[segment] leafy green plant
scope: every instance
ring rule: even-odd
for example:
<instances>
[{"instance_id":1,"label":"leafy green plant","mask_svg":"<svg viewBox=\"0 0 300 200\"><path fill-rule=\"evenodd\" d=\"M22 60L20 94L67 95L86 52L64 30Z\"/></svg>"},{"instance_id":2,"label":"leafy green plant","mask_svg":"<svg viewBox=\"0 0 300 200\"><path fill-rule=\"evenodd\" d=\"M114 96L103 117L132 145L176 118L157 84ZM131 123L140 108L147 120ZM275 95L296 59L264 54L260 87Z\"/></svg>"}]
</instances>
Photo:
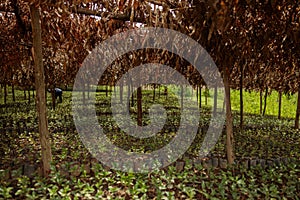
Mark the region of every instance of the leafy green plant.
<instances>
[{"instance_id":1,"label":"leafy green plant","mask_svg":"<svg viewBox=\"0 0 300 200\"><path fill-rule=\"evenodd\" d=\"M5 198L3 199L8 199L12 197L12 193L13 187L9 187L9 186L2 185L0 188L0 197Z\"/></svg>"}]
</instances>

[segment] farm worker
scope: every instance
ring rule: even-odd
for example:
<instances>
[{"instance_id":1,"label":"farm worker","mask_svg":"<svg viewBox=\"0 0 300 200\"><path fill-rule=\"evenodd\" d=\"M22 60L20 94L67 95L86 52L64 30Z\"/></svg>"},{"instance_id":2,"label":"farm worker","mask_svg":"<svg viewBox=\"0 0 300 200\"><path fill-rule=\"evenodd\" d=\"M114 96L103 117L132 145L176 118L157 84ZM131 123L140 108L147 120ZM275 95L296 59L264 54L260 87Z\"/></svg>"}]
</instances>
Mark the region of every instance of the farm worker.
<instances>
[{"instance_id":1,"label":"farm worker","mask_svg":"<svg viewBox=\"0 0 300 200\"><path fill-rule=\"evenodd\" d=\"M62 89L58 88L55 88L55 98L56 100L58 96L59 98L59 102L62 103Z\"/></svg>"}]
</instances>

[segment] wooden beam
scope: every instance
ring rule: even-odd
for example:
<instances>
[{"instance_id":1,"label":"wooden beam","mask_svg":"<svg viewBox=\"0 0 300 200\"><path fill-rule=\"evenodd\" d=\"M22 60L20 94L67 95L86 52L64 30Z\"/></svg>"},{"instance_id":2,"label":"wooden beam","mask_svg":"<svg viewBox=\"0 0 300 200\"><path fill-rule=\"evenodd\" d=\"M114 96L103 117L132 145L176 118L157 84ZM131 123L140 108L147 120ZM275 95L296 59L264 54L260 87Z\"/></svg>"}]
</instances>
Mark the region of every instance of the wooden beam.
<instances>
[{"instance_id":1,"label":"wooden beam","mask_svg":"<svg viewBox=\"0 0 300 200\"><path fill-rule=\"evenodd\" d=\"M43 62L42 43L41 17L39 8L34 5L30 5L30 11L31 21L33 36L33 42L32 55L34 59L34 64L36 96L36 105L38 120L39 136L40 134L41 152L42 160L41 160L43 176L47 177L50 172L50 164L52 160L51 145L49 132L48 127L47 113L45 91L45 79Z\"/></svg>"}]
</instances>

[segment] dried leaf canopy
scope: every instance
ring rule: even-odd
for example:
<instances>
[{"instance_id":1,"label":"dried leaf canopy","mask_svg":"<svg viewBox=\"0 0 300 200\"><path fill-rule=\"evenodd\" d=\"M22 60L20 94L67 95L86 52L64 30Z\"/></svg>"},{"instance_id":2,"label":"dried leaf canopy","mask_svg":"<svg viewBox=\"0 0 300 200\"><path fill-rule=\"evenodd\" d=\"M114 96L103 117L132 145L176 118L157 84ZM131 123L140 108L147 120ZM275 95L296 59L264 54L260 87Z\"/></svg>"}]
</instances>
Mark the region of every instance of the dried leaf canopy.
<instances>
[{"instance_id":1,"label":"dried leaf canopy","mask_svg":"<svg viewBox=\"0 0 300 200\"><path fill-rule=\"evenodd\" d=\"M173 0L146 0L142 1L132 0L98 1L88 0L80 1L74 0L70 1L38 0L6 0L0 5L1 47L1 67L6 73L1 74L1 80L12 80L12 74L18 74L19 85L32 84L32 81L26 82L26 78L30 77L32 61L29 51L32 39L28 7L29 3L41 7L42 17L44 63L46 70L46 79L49 84L59 84L72 82L77 71L87 54L99 43L113 34L139 26L153 26L174 29L190 36L201 44L211 55L222 72L228 69L231 73L231 84L233 88L238 87L242 72L244 77L243 82L244 88L262 90L266 87L286 92L294 92L298 89L299 77L299 69L300 3L296 0L233 1L223 0L194 1L188 0L177 1ZM193 84L204 84L199 74L187 63L181 60L179 70L185 74ZM176 61L171 54L167 53L158 59L156 52L151 59L156 60L167 61L176 65ZM119 74L123 70L125 61L121 59L111 69L110 74ZM123 59L128 59L125 55Z\"/></svg>"}]
</instances>

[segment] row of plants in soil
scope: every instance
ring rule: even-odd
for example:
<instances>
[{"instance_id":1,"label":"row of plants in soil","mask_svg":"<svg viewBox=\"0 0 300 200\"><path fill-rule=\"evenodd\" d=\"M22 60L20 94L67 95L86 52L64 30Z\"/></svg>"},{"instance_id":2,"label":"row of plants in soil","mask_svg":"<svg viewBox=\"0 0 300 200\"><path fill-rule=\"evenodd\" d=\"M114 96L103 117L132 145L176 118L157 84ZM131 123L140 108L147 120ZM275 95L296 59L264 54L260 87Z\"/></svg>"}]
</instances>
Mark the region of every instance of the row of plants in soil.
<instances>
[{"instance_id":1,"label":"row of plants in soil","mask_svg":"<svg viewBox=\"0 0 300 200\"><path fill-rule=\"evenodd\" d=\"M108 169L95 162L90 169L87 169L84 164L70 166L68 173L66 173L59 168L60 163L53 163L50 176L46 179L36 176L31 177L23 176L16 170L12 171L11 177L7 180L5 170L0 170L0 197L7 199L299 199L300 193L300 170L299 165L294 163L263 169L259 166L248 169L238 166L229 167L225 169L213 168L205 168L201 165L193 166L187 163L182 171L178 171L173 165L160 170L142 174L137 174L129 172L124 172Z\"/></svg>"},{"instance_id":2,"label":"row of plants in soil","mask_svg":"<svg viewBox=\"0 0 300 200\"><path fill-rule=\"evenodd\" d=\"M269 159L284 157L292 157L299 158L299 131L281 124L275 124L273 119L264 120L266 124L269 120L274 126L260 126L261 120L259 116L246 116L245 119L251 121L252 125L245 126L243 132L240 132L239 127L235 127L235 150L237 158L240 159L249 157ZM153 137L145 139L137 139L120 130L114 121L112 116L99 117L99 121L105 132L112 142L121 148L132 151L141 152L150 152L160 148L169 142L175 136L178 129L179 121L178 116L171 116L164 128ZM28 129L10 130L12 129L1 129L1 139L2 143L1 147L3 154L1 159L10 159L12 156L6 152L11 152L11 147L15 146L16 148L25 146L30 154L33 142L39 149L37 128L35 122L27 125ZM72 118L67 118L70 120L66 125L65 121L54 117L49 120L50 133L54 144L65 140L69 141L69 137L80 139L73 123ZM197 157L209 124L203 122L202 126L198 130L198 132L191 146L184 156L193 157ZM215 147L211 153L216 157L225 157L225 134L223 129L223 133ZM59 146L58 149L63 149L65 146ZM64 116L59 114L49 116ZM66 149L70 144L66 144ZM54 112L61 112L57 110Z\"/></svg>"},{"instance_id":3,"label":"row of plants in soil","mask_svg":"<svg viewBox=\"0 0 300 200\"><path fill-rule=\"evenodd\" d=\"M236 154L238 158L251 157L265 158L265 159L281 157L299 157L299 131L291 128L292 120L288 119L281 120L277 120L273 117L262 117L258 115L246 115L244 119L245 123L244 131L240 132L238 127L235 128ZM158 133L155 138L150 138L147 140L137 140L129 136L124 132L120 131L120 128L116 124L112 116L99 116L99 121L108 136L114 143L122 148L133 151L140 151L145 152L160 148L173 138L177 130L180 123L180 113L175 106L171 109L179 115L169 115L167 122L163 130ZM4 145L2 145L3 152L8 152L3 148L15 145L16 147L20 146L19 140L26 141L38 141L35 111L24 113L15 113L11 114L10 121L6 121L5 128L1 130L4 134L1 135L2 141L4 141ZM60 135L59 132L64 132L65 135L77 135L72 118L70 102L67 98L63 104L58 107L55 111L49 109L49 127L52 135ZM207 128L211 115L209 107L201 108L200 127L192 146L186 154L190 156L196 156L201 146L203 138ZM211 153L219 157L224 157L225 147L225 135L224 133ZM19 130L12 130L11 127L15 126L18 122L22 122ZM145 124L149 123L149 118L146 113L144 119ZM235 115L235 124L238 125L238 116ZM164 96L160 101L165 104L166 99ZM107 97L102 97L103 101L107 101ZM146 103L145 109L150 106ZM102 107L96 109L102 110ZM136 117L134 114L132 118ZM13 121L13 125L10 124Z\"/></svg>"},{"instance_id":4,"label":"row of plants in soil","mask_svg":"<svg viewBox=\"0 0 300 200\"><path fill-rule=\"evenodd\" d=\"M2 127L5 131L1 134L0 183L0 197L7 199L93 199L105 198L110 199L147 199L157 197L157 199L203 199L248 198L252 199L261 198L276 198L297 199L299 195L299 162L288 162L290 157L294 161L299 160L300 145L300 136L299 131L292 128L293 119L286 118L278 121L275 117L246 114L244 130L241 132L238 126L240 118L235 114L234 122L235 150L237 160L237 164L231 168L206 168L203 162L198 166L186 164L183 170L176 170L176 166L170 166L162 170L146 174L123 173L103 167L97 161L95 165L89 164L90 168L85 167L93 158L82 143L73 123L71 104L71 95L66 95L62 104L58 105L55 110L48 109L49 127L51 135L53 158L53 169L49 180L31 174L38 173L40 154L39 136L36 130L22 129L22 124L20 131L7 131L6 127ZM154 137L143 139L135 139L119 129L111 115L99 115L98 119L106 134L114 144L128 151L148 153L165 145L174 137L180 123L180 111L177 103L174 107L174 99L170 94L168 98L163 97L156 101L165 105L168 114L167 125ZM197 157L211 117L211 107L202 107L198 132L193 143L186 153L178 160L185 160L190 161ZM5 113L0 120L5 121L7 126L16 128L17 121L24 123L27 128L36 127L36 120L35 110L28 112ZM225 134L224 131L215 147L208 156L212 159L225 159ZM109 96L99 95L96 109L100 112L111 112L109 105ZM268 161L282 159L284 164L271 165L266 168L260 164L256 164L250 167L245 166L245 160L251 160L257 163L263 160ZM152 96L148 95L149 100L143 100L144 111L152 105ZM148 113L144 113L143 124L150 124ZM137 117L133 106L131 116L133 120ZM67 166L67 170L63 170L62 165ZM129 183L125 183L123 179L128 179Z\"/></svg>"}]
</instances>

